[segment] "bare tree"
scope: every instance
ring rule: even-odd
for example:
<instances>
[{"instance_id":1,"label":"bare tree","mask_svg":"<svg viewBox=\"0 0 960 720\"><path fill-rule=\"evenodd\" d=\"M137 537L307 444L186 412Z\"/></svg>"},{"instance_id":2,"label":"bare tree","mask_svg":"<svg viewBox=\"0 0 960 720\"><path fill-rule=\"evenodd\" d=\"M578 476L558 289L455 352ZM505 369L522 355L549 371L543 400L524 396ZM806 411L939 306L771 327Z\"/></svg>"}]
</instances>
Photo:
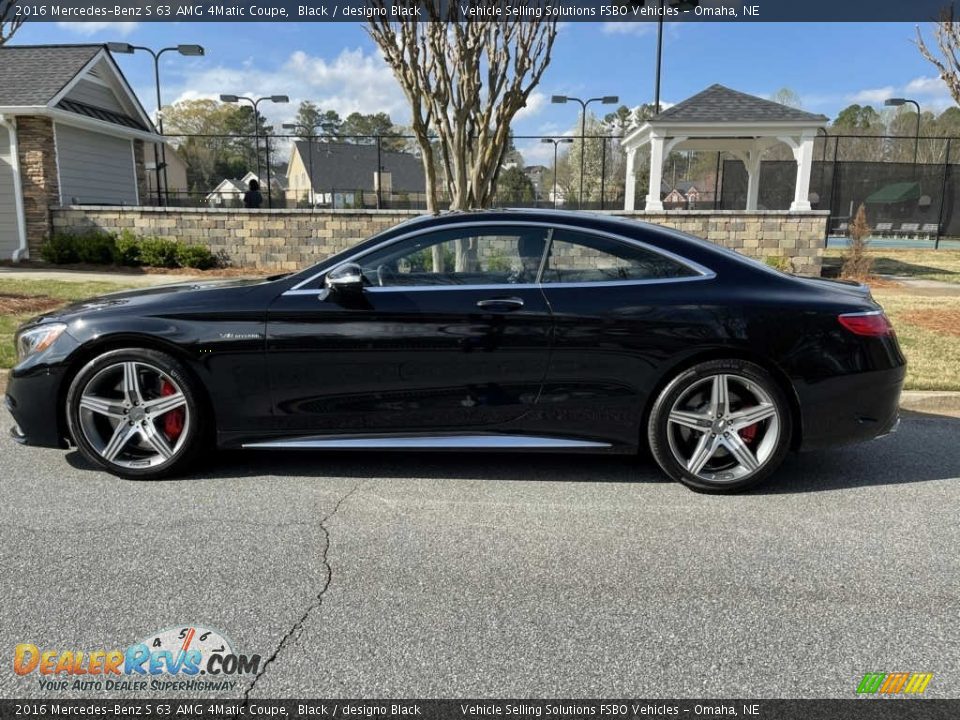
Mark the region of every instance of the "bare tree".
<instances>
[{"instance_id":1,"label":"bare tree","mask_svg":"<svg viewBox=\"0 0 960 720\"><path fill-rule=\"evenodd\" d=\"M952 6L944 9L941 15L941 21L935 24L934 35L940 54L935 54L926 44L918 25L916 32L916 44L921 54L936 67L941 78L947 86L955 102L960 103L960 59L957 54L960 49L960 23L954 21L954 12Z\"/></svg>"},{"instance_id":2,"label":"bare tree","mask_svg":"<svg viewBox=\"0 0 960 720\"><path fill-rule=\"evenodd\" d=\"M14 34L22 24L23 20L16 17L16 10L17 0L0 0L0 46L4 45Z\"/></svg>"},{"instance_id":3,"label":"bare tree","mask_svg":"<svg viewBox=\"0 0 960 720\"><path fill-rule=\"evenodd\" d=\"M428 20L390 20L390 0L374 0L373 6L385 9L384 16L369 20L368 31L379 47L406 95L411 108L413 132L420 148L425 173L428 211L437 212L438 166L453 209L485 208L492 202L503 157L510 146L510 124L516 113L524 107L547 67L556 35L556 21L498 17L491 21L462 18L456 3L433 0L422 5Z\"/></svg>"}]
</instances>

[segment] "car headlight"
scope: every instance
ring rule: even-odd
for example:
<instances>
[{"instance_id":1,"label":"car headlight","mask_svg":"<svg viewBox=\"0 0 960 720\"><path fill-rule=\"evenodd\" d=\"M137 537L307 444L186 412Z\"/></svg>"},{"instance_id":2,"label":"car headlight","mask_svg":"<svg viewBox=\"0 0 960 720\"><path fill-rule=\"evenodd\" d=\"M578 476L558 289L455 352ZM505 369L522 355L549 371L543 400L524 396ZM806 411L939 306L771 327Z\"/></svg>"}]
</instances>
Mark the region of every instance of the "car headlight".
<instances>
[{"instance_id":1,"label":"car headlight","mask_svg":"<svg viewBox=\"0 0 960 720\"><path fill-rule=\"evenodd\" d=\"M67 326L61 323L48 323L26 330L17 335L16 343L19 360L23 361L29 356L49 348L60 335L65 331Z\"/></svg>"}]
</instances>

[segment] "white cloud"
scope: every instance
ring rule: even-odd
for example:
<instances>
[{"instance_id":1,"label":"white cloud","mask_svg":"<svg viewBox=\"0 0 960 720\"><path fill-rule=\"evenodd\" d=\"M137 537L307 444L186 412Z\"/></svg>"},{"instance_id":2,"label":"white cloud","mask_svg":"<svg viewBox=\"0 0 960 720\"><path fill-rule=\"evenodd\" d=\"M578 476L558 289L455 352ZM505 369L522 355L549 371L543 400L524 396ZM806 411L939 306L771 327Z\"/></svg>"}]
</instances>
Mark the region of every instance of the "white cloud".
<instances>
[{"instance_id":1,"label":"white cloud","mask_svg":"<svg viewBox=\"0 0 960 720\"><path fill-rule=\"evenodd\" d=\"M946 85L940 78L936 76L930 77L919 77L912 80L905 86L905 90L909 93L923 95L949 95Z\"/></svg>"},{"instance_id":2,"label":"white cloud","mask_svg":"<svg viewBox=\"0 0 960 720\"><path fill-rule=\"evenodd\" d=\"M956 104L946 84L937 76L931 77L918 77L908 83L904 89L906 97L916 97L925 108L940 112Z\"/></svg>"},{"instance_id":3,"label":"white cloud","mask_svg":"<svg viewBox=\"0 0 960 720\"><path fill-rule=\"evenodd\" d=\"M552 168L554 155L554 148L552 143L548 144L544 143L539 140L529 140L517 143L517 148L523 157L525 165L544 165Z\"/></svg>"},{"instance_id":4,"label":"white cloud","mask_svg":"<svg viewBox=\"0 0 960 720\"><path fill-rule=\"evenodd\" d=\"M221 93L256 96L286 94L290 97L290 105L261 104L261 110L272 122L291 120L300 101L309 100L325 110L333 109L343 117L353 112L370 113L387 111L395 122L406 122L409 118L408 104L392 73L378 52L368 54L359 48L342 50L333 60L312 55L300 50L293 52L279 67L267 68L250 63L242 63L237 67L219 66L205 69L200 62L182 73L180 81L171 86L170 95L177 101L204 98L218 98Z\"/></svg>"},{"instance_id":5,"label":"white cloud","mask_svg":"<svg viewBox=\"0 0 960 720\"><path fill-rule=\"evenodd\" d=\"M906 97L917 100L924 110L941 111L955 104L945 83L937 76L920 76L901 86L888 86L880 88L862 90L846 97L846 101L876 105L882 105L887 98L896 97Z\"/></svg>"},{"instance_id":6,"label":"white cloud","mask_svg":"<svg viewBox=\"0 0 960 720\"><path fill-rule=\"evenodd\" d=\"M534 116L543 110L548 105L548 97L543 93L535 91L530 94L527 100L526 105L517 112L514 117L514 121L522 120L526 120Z\"/></svg>"},{"instance_id":7,"label":"white cloud","mask_svg":"<svg viewBox=\"0 0 960 720\"><path fill-rule=\"evenodd\" d=\"M854 103L881 104L887 99L895 95L897 91L894 86L885 86L885 87L861 90L847 97L848 101Z\"/></svg>"},{"instance_id":8,"label":"white cloud","mask_svg":"<svg viewBox=\"0 0 960 720\"><path fill-rule=\"evenodd\" d=\"M643 36L652 32L652 23L644 22L606 22L602 24L601 30L603 34L612 35L620 35Z\"/></svg>"},{"instance_id":9,"label":"white cloud","mask_svg":"<svg viewBox=\"0 0 960 720\"><path fill-rule=\"evenodd\" d=\"M109 30L112 35L121 36L126 37L139 27L140 23L136 22L58 22L57 26L62 29L87 37Z\"/></svg>"}]
</instances>

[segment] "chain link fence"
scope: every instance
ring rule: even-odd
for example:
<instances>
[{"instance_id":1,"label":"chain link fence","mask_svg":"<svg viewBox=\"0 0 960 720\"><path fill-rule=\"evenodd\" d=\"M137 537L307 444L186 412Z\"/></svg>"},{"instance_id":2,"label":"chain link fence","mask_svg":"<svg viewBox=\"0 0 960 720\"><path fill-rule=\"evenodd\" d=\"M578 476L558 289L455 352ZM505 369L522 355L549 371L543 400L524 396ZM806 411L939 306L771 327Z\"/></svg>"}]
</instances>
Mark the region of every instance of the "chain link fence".
<instances>
[{"instance_id":1,"label":"chain link fence","mask_svg":"<svg viewBox=\"0 0 960 720\"><path fill-rule=\"evenodd\" d=\"M427 203L424 173L419 147L413 135L351 136L303 138L292 135L205 135L170 135L166 148L147 146L145 154L147 185L143 204L180 207L242 208L250 180L257 180L263 196L262 208L381 209L426 209ZM618 137L590 136L581 137L516 136L513 140L517 149L507 153L497 187L494 206L582 209L612 209L623 208L625 159ZM439 207L450 202L442 183L443 169L437 166ZM556 154L550 145L558 141ZM523 155L535 160L523 163Z\"/></svg>"},{"instance_id":2,"label":"chain link fence","mask_svg":"<svg viewBox=\"0 0 960 720\"><path fill-rule=\"evenodd\" d=\"M159 147L156 160L149 145L145 157L148 181L147 204L159 205L242 209L250 180L260 183L264 208L374 209L426 209L425 175L415 137L396 135L307 138L272 134L268 135L171 135L166 149ZM842 237L861 202L866 205L868 221L878 237L928 239L936 243L943 237L960 237L960 138L930 137L819 135L815 144L810 196L813 209L830 209L828 236ZM618 137L517 136L500 173L494 206L581 209L619 209L624 206L625 156ZM661 197L666 209L743 209L746 203L747 175L742 162L718 152L671 152L664 165ZM787 210L793 198L797 167L785 145L769 149L761 166L758 209ZM647 194L649 159L642 150L637 157L636 207L642 208ZM441 184L437 201L441 208L450 201Z\"/></svg>"}]
</instances>

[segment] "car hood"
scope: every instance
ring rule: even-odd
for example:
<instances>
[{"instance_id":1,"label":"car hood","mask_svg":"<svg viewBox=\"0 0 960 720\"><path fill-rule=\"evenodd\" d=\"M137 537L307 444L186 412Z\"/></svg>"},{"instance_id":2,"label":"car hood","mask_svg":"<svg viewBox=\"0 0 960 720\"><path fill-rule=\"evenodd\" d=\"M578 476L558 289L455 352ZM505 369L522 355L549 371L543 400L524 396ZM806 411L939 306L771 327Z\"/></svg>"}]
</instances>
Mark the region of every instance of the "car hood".
<instances>
[{"instance_id":1,"label":"car hood","mask_svg":"<svg viewBox=\"0 0 960 720\"><path fill-rule=\"evenodd\" d=\"M104 311L117 310L144 313L160 308L174 309L181 304L189 304L199 299L202 294L220 290L241 290L276 280L285 276L279 275L266 278L248 278L179 283L127 290L111 293L72 303L64 307L37 317L27 322L25 327L49 321L67 322L80 316Z\"/></svg>"}]
</instances>

